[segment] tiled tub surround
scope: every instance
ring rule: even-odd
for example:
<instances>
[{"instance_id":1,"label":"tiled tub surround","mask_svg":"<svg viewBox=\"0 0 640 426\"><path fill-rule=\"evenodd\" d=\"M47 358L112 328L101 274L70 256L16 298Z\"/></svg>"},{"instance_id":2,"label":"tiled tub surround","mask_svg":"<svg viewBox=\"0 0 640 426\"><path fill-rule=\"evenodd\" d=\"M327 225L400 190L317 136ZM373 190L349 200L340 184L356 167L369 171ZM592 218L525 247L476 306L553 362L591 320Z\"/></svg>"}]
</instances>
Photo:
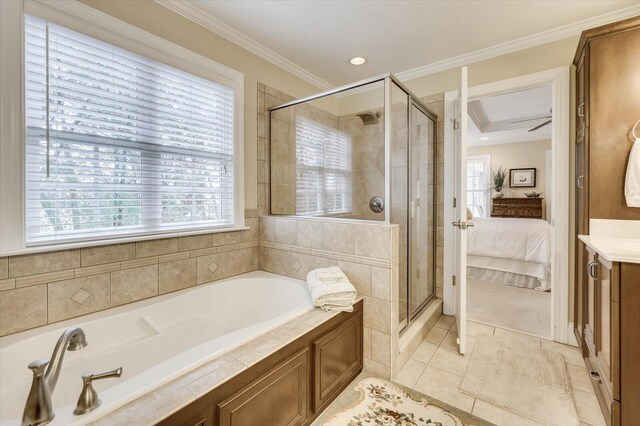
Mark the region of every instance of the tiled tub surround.
<instances>
[{"instance_id":1,"label":"tiled tub surround","mask_svg":"<svg viewBox=\"0 0 640 426\"><path fill-rule=\"evenodd\" d=\"M257 210L247 210L245 223L249 230L206 234L184 237L153 240L0 258L0 336L9 334L87 314L255 270L258 268L258 225Z\"/></svg>"},{"instance_id":2,"label":"tiled tub surround","mask_svg":"<svg viewBox=\"0 0 640 426\"><path fill-rule=\"evenodd\" d=\"M210 395L212 390L231 384L235 381L247 384L246 376L251 375L251 370L266 363L278 365L299 342L311 335L322 333L322 329L330 328L332 322L343 323L348 314L333 312L324 312L319 309L313 309L270 331L220 356L143 396L89 424L100 426L117 426L160 423L162 425L187 424L197 424L202 418L195 410L191 411L194 418L191 422L179 422L171 415L179 415L179 411L191 404L199 398ZM213 412L217 407L205 399L204 411ZM359 298L357 304L362 302Z\"/></svg>"},{"instance_id":3,"label":"tiled tub surround","mask_svg":"<svg viewBox=\"0 0 640 426\"><path fill-rule=\"evenodd\" d=\"M305 282L260 271L256 271L117 308L110 312L100 312L2 338L0 374L2 378L0 393L2 403L1 422L20 419L33 374L26 367L27 362L49 355L58 336L70 325L80 326L85 332L89 345L83 350L67 354L53 398L56 415L53 425L84 424L140 396L151 392L147 400L153 400L163 393L155 388L204 364L201 368L180 379L185 388L167 396L170 402L187 394L191 400L215 385L224 375L239 372L328 317L312 307ZM81 417L71 415L80 391L80 376L87 371L104 371L123 366L123 377L94 383L104 403L96 411ZM144 421L129 424L147 424L153 420L148 410Z\"/></svg>"},{"instance_id":4,"label":"tiled tub surround","mask_svg":"<svg viewBox=\"0 0 640 426\"><path fill-rule=\"evenodd\" d=\"M394 347L397 343L397 304L393 305L391 300L397 300L398 276L398 226L360 221L348 221L332 219L265 216L260 218L259 269L304 280L309 271L319 267L341 266L364 300L364 361L366 369L386 378L392 376Z\"/></svg>"}]
</instances>

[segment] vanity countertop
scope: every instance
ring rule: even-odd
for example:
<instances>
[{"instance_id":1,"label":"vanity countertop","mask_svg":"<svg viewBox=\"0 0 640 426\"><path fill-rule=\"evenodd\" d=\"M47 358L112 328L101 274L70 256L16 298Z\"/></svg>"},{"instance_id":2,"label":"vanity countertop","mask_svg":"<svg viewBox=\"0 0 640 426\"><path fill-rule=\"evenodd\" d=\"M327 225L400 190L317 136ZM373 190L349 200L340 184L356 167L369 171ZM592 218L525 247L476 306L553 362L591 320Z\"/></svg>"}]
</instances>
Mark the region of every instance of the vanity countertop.
<instances>
[{"instance_id":1,"label":"vanity countertop","mask_svg":"<svg viewBox=\"0 0 640 426\"><path fill-rule=\"evenodd\" d=\"M584 235L578 235L579 239L598 253L598 255L611 262L617 262L636 263L640 264L640 237L636 238L630 238L614 236Z\"/></svg>"}]
</instances>

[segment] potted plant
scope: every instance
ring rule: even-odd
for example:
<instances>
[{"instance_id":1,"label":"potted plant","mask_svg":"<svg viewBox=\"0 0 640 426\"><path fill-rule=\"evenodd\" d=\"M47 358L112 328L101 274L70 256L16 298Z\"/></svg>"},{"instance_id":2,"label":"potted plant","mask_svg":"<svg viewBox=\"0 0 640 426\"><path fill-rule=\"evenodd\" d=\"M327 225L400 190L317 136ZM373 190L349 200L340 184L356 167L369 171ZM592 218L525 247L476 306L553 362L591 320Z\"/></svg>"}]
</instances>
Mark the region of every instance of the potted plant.
<instances>
[{"instance_id":1,"label":"potted plant","mask_svg":"<svg viewBox=\"0 0 640 426\"><path fill-rule=\"evenodd\" d=\"M489 189L495 191L493 198L501 198L505 195L501 192L503 188L506 183L507 169L501 166L496 170L492 170L490 174L492 183L492 185Z\"/></svg>"}]
</instances>

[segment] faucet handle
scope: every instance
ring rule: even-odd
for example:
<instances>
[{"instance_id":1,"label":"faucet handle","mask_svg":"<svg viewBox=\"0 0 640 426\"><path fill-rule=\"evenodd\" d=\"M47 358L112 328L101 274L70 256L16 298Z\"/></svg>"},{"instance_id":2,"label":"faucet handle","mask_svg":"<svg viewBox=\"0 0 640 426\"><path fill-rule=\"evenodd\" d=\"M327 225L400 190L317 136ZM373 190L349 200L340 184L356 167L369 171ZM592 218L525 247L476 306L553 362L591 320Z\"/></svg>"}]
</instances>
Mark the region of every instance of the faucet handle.
<instances>
[{"instance_id":1,"label":"faucet handle","mask_svg":"<svg viewBox=\"0 0 640 426\"><path fill-rule=\"evenodd\" d=\"M93 381L107 378L120 377L123 371L122 366L118 368L110 371L99 373L89 372L82 375L83 384L83 388L77 402L77 405L73 412L74 415L82 415L92 411L98 407L102 402L98 397L98 395L92 385Z\"/></svg>"},{"instance_id":2,"label":"faucet handle","mask_svg":"<svg viewBox=\"0 0 640 426\"><path fill-rule=\"evenodd\" d=\"M34 376L40 376L44 374L47 367L49 365L50 359L38 359L28 364L28 368L33 371Z\"/></svg>"},{"instance_id":3,"label":"faucet handle","mask_svg":"<svg viewBox=\"0 0 640 426\"><path fill-rule=\"evenodd\" d=\"M83 382L91 382L95 380L106 379L104 378L120 377L123 370L121 366L119 368L112 370L106 372L100 373L89 372L82 375Z\"/></svg>"}]
</instances>

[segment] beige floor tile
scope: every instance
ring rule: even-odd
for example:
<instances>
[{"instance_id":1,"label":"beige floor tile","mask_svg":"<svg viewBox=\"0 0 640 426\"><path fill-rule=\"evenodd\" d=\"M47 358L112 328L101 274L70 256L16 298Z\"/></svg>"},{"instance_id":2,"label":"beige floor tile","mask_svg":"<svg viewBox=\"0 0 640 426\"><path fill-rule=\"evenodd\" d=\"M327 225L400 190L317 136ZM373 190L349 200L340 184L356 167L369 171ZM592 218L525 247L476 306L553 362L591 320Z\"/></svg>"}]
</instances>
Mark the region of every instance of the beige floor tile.
<instances>
[{"instance_id":1,"label":"beige floor tile","mask_svg":"<svg viewBox=\"0 0 640 426\"><path fill-rule=\"evenodd\" d=\"M495 327L480 323L472 321L467 321L467 335L469 336L476 337L480 335L494 335Z\"/></svg>"},{"instance_id":2,"label":"beige floor tile","mask_svg":"<svg viewBox=\"0 0 640 426\"><path fill-rule=\"evenodd\" d=\"M449 331L440 345L458 351L459 347L457 340L457 331L454 325ZM466 340L467 344L466 353L470 354L475 346L476 338L468 335Z\"/></svg>"},{"instance_id":3,"label":"beige floor tile","mask_svg":"<svg viewBox=\"0 0 640 426\"><path fill-rule=\"evenodd\" d=\"M588 393L577 389L573 389L573 394L577 409L579 420L593 426L606 426L606 423L602 414L597 398L594 394Z\"/></svg>"},{"instance_id":4,"label":"beige floor tile","mask_svg":"<svg viewBox=\"0 0 640 426\"><path fill-rule=\"evenodd\" d=\"M454 316L446 315L442 315L438 320L434 326L440 328L448 330L453 324L455 322L455 318Z\"/></svg>"},{"instance_id":5,"label":"beige floor tile","mask_svg":"<svg viewBox=\"0 0 640 426\"><path fill-rule=\"evenodd\" d=\"M476 399L473 409L472 414L497 425L498 426L538 426L541 424L532 420L525 418L484 401Z\"/></svg>"},{"instance_id":6,"label":"beige floor tile","mask_svg":"<svg viewBox=\"0 0 640 426\"><path fill-rule=\"evenodd\" d=\"M447 330L440 328L433 327L426 336L425 339L427 341L434 344L439 345L442 341L447 333Z\"/></svg>"},{"instance_id":7,"label":"beige floor tile","mask_svg":"<svg viewBox=\"0 0 640 426\"><path fill-rule=\"evenodd\" d=\"M515 343L519 345L528 345L536 347L540 347L540 343L541 339L536 337L531 336L515 332L499 328L496 328L493 335L502 337L508 341Z\"/></svg>"},{"instance_id":8,"label":"beige floor tile","mask_svg":"<svg viewBox=\"0 0 640 426\"><path fill-rule=\"evenodd\" d=\"M446 371L427 365L424 371L415 384L414 389L453 406L469 412L473 409L474 398L459 391L459 388L462 378Z\"/></svg>"},{"instance_id":9,"label":"beige floor tile","mask_svg":"<svg viewBox=\"0 0 640 426\"><path fill-rule=\"evenodd\" d=\"M577 347L572 346L559 343L543 339L542 340L542 348L555 351L562 353L565 357L565 361L569 364L587 368L582 357L581 350Z\"/></svg>"},{"instance_id":10,"label":"beige floor tile","mask_svg":"<svg viewBox=\"0 0 640 426\"><path fill-rule=\"evenodd\" d=\"M416 382L424 370L427 364L414 360L416 359L409 359L405 365L395 377L395 382L408 387L412 389Z\"/></svg>"},{"instance_id":11,"label":"beige floor tile","mask_svg":"<svg viewBox=\"0 0 640 426\"><path fill-rule=\"evenodd\" d=\"M427 364L430 360L438 348L438 346L430 342L423 340L418 347L414 353L413 353L411 358L422 363Z\"/></svg>"},{"instance_id":12,"label":"beige floor tile","mask_svg":"<svg viewBox=\"0 0 640 426\"><path fill-rule=\"evenodd\" d=\"M567 369L570 381L571 387L577 389L593 394L595 393L592 382L587 369L583 367L576 366L571 364L566 364Z\"/></svg>"},{"instance_id":13,"label":"beige floor tile","mask_svg":"<svg viewBox=\"0 0 640 426\"><path fill-rule=\"evenodd\" d=\"M458 347L457 338L457 330L455 326L451 327L440 344L442 346L443 346L454 349Z\"/></svg>"},{"instance_id":14,"label":"beige floor tile","mask_svg":"<svg viewBox=\"0 0 640 426\"><path fill-rule=\"evenodd\" d=\"M429 362L430 365L463 377L470 355L462 355L456 350L441 346L440 346L435 353Z\"/></svg>"}]
</instances>

